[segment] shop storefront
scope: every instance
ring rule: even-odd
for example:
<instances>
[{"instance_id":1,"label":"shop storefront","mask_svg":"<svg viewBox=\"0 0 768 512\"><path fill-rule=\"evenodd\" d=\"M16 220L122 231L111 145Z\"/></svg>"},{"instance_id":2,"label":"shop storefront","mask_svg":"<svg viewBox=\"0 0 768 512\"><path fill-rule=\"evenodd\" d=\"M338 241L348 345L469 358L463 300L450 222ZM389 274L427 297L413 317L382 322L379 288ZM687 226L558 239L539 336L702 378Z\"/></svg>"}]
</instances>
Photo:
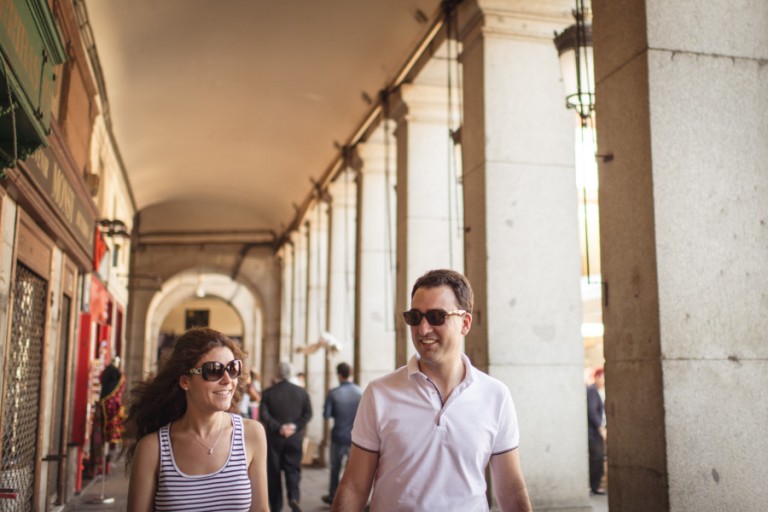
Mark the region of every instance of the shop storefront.
<instances>
[{"instance_id":1,"label":"shop storefront","mask_svg":"<svg viewBox=\"0 0 768 512\"><path fill-rule=\"evenodd\" d=\"M25 176L4 189L2 195L2 228L4 269L12 289L7 292L12 298L3 325L9 332L0 347L5 355L5 364L0 375L4 382L0 406L3 420L2 453L0 468L0 487L14 490L19 502L33 502L33 509L38 511L41 499L47 499L51 504L63 503L72 491L72 483L65 480L70 472L70 426L74 361L77 353L78 312L82 309L86 273L90 270L88 240L79 224L94 226L96 218L95 209L84 191L70 194L70 203L57 202L57 196L32 193L30 188L18 187L18 183L41 171L39 162L48 162L50 174L57 174L62 164L61 156L49 147L42 149L17 166ZM75 191L74 182L65 180L56 186Z\"/></svg>"},{"instance_id":2,"label":"shop storefront","mask_svg":"<svg viewBox=\"0 0 768 512\"><path fill-rule=\"evenodd\" d=\"M0 350L4 361L0 369L0 409L2 440L0 447L0 487L6 490L0 499L1 510L45 510L65 502L69 491L68 475L73 373L77 334L77 314L81 307L84 274L92 268L93 234L97 211L61 132L51 118L51 107L56 87L56 71L65 60L64 47L46 0L0 0L0 226L3 287L0 294L8 298L0 315Z\"/></svg>"}]
</instances>

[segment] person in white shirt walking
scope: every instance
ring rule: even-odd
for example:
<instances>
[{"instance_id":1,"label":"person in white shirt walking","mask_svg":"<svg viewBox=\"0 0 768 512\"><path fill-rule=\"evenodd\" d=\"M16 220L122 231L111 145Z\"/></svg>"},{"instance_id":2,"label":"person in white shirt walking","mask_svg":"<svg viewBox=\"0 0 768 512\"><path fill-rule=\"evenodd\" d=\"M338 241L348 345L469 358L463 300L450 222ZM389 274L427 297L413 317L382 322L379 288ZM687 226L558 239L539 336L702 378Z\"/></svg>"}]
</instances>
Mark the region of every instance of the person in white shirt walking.
<instances>
[{"instance_id":1,"label":"person in white shirt walking","mask_svg":"<svg viewBox=\"0 0 768 512\"><path fill-rule=\"evenodd\" d=\"M521 468L518 449L519 435L515 410L509 390L505 384L474 368L461 349L462 338L468 333L472 324L473 294L467 278L453 270L433 270L420 277L412 287L411 309L403 314L417 352L404 367L371 382L364 392L353 427L350 460L331 506L334 512L362 511L370 498L371 512L395 510L402 511L434 510L464 512L489 510L486 494L485 468L490 466L495 496L501 511L530 512L531 506Z\"/></svg>"}]
</instances>

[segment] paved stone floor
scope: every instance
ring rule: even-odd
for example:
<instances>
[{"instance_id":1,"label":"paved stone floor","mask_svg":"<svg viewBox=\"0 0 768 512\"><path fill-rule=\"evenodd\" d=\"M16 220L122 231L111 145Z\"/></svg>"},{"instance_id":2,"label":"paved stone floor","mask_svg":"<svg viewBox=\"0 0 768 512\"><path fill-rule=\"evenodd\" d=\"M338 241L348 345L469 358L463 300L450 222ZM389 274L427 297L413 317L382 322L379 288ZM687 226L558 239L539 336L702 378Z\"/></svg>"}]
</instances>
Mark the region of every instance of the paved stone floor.
<instances>
[{"instance_id":1,"label":"paved stone floor","mask_svg":"<svg viewBox=\"0 0 768 512\"><path fill-rule=\"evenodd\" d=\"M81 494L70 501L64 509L66 511L88 511L92 512L121 511L126 511L128 481L121 467L115 471L103 482L98 478L88 483ZM304 468L302 472L302 497L301 504L304 512L327 512L330 508L321 501L321 496L327 493L328 469ZM605 496L593 496L589 498L595 512L608 512L607 500ZM113 503L101 503L102 496L106 498L115 498ZM288 510L287 505L283 510Z\"/></svg>"}]
</instances>

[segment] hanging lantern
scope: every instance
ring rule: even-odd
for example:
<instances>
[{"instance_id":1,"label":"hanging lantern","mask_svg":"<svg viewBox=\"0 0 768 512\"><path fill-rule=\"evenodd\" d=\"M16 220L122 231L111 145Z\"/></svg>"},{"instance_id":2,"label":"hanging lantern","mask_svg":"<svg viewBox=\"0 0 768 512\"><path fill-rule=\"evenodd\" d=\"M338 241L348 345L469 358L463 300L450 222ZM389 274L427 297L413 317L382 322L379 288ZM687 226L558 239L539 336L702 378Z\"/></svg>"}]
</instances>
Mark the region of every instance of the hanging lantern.
<instances>
[{"instance_id":1,"label":"hanging lantern","mask_svg":"<svg viewBox=\"0 0 768 512\"><path fill-rule=\"evenodd\" d=\"M584 0L576 0L576 8L573 13L576 23L568 27L560 34L556 33L554 41L559 55L563 80L566 96L566 107L576 110L584 124L594 110L595 99L594 88L594 75L592 65L592 40L591 11L589 7L585 7Z\"/></svg>"}]
</instances>

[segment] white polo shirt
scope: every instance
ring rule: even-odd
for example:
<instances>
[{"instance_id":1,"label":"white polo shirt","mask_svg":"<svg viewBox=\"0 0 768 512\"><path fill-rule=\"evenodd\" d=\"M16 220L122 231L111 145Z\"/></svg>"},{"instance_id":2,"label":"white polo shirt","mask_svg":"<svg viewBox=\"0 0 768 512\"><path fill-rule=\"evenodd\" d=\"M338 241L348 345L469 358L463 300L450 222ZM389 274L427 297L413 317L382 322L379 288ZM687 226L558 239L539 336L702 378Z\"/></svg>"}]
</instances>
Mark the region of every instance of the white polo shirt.
<instances>
[{"instance_id":1,"label":"white polo shirt","mask_svg":"<svg viewBox=\"0 0 768 512\"><path fill-rule=\"evenodd\" d=\"M516 414L510 393L505 384L474 368L463 353L462 360L465 366L465 379L454 389L444 406L436 386L419 369L416 354L411 358L407 365L386 376L371 381L365 390L357 412L352 433L352 442L361 449L379 453L379 458L371 504L371 511L453 511L460 512L487 511L485 469L492 454L499 454L518 448L519 436Z\"/></svg>"}]
</instances>

